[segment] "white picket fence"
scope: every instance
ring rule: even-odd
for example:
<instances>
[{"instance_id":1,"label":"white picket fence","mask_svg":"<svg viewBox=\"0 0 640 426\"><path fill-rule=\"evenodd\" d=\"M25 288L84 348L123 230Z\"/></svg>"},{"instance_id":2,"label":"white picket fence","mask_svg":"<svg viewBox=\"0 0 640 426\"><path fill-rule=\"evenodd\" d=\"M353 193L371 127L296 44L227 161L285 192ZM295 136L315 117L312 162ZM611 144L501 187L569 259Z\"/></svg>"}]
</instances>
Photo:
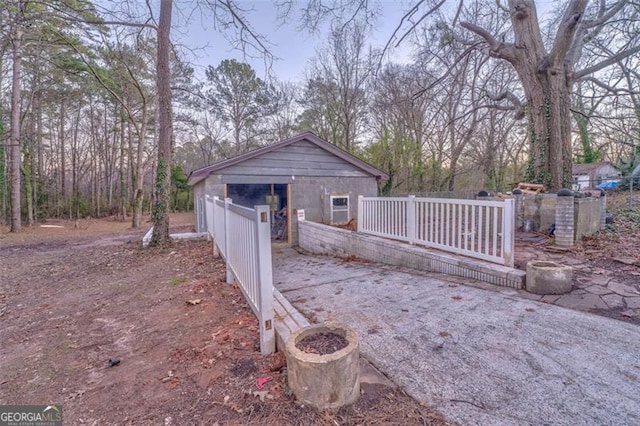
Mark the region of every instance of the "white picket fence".
<instances>
[{"instance_id":1,"label":"white picket fence","mask_svg":"<svg viewBox=\"0 0 640 426\"><path fill-rule=\"evenodd\" d=\"M411 244L418 244L495 263L513 267L514 263L515 233L514 200L508 199L497 201L407 197L364 197L360 196L358 200L358 232L407 242Z\"/></svg>"},{"instance_id":2,"label":"white picket fence","mask_svg":"<svg viewBox=\"0 0 640 426\"><path fill-rule=\"evenodd\" d=\"M269 206L257 206L252 209L233 204L231 199L220 200L216 197L207 196L205 201L206 209L207 229L213 239L214 252L219 253L226 262L226 278L228 283L237 282L245 297L258 319L260 326L260 352L265 355L275 352L275 334L274 325L272 263L271 254L271 230Z\"/></svg>"}]
</instances>

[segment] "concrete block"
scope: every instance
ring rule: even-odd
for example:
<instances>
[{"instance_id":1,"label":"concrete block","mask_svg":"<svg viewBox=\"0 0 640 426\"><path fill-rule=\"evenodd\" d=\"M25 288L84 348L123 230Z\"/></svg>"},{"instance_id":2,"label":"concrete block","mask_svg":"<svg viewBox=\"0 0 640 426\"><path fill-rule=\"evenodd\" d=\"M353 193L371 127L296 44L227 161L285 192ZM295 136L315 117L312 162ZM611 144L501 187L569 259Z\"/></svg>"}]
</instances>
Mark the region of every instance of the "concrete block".
<instances>
[{"instance_id":1,"label":"concrete block","mask_svg":"<svg viewBox=\"0 0 640 426\"><path fill-rule=\"evenodd\" d=\"M555 262L545 261L533 261L527 263L526 272L526 291L536 294L563 294L569 292L572 286L572 267L561 265Z\"/></svg>"}]
</instances>

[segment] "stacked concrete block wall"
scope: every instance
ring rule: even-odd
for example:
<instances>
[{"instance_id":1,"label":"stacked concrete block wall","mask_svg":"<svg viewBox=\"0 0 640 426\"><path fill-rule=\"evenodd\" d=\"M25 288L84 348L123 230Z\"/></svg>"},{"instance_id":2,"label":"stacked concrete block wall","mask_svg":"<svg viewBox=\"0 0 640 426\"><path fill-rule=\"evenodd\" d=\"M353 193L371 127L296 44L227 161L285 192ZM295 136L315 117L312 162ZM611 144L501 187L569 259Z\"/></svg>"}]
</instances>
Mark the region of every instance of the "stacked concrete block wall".
<instances>
[{"instance_id":1,"label":"stacked concrete block wall","mask_svg":"<svg viewBox=\"0 0 640 426\"><path fill-rule=\"evenodd\" d=\"M574 203L574 236L576 242L583 237L595 234L601 227L601 210L602 200L599 198L590 197L586 198L575 198Z\"/></svg>"},{"instance_id":2,"label":"stacked concrete block wall","mask_svg":"<svg viewBox=\"0 0 640 426\"><path fill-rule=\"evenodd\" d=\"M196 232L200 233L206 231L206 225L205 218L206 214L205 201L205 192L204 185L199 185L194 188L194 204L195 224Z\"/></svg>"},{"instance_id":3,"label":"stacked concrete block wall","mask_svg":"<svg viewBox=\"0 0 640 426\"><path fill-rule=\"evenodd\" d=\"M520 289L524 287L525 272L507 267L454 255L447 254L390 240L312 222L306 221L298 223L299 238L298 243L301 248L312 253L343 257L355 256L362 259L397 266L402 266L421 271L442 273L475 279L496 285Z\"/></svg>"},{"instance_id":4,"label":"stacked concrete block wall","mask_svg":"<svg viewBox=\"0 0 640 426\"><path fill-rule=\"evenodd\" d=\"M555 222L555 209L557 194L523 194L523 204L524 212L523 216L524 220L531 220L535 223L534 230L541 231L545 231L551 227Z\"/></svg>"},{"instance_id":5,"label":"stacked concrete block wall","mask_svg":"<svg viewBox=\"0 0 640 426\"><path fill-rule=\"evenodd\" d=\"M574 240L574 199L572 191L564 189L558 192L555 213L555 244L561 247L569 247L573 246Z\"/></svg>"},{"instance_id":6,"label":"stacked concrete block wall","mask_svg":"<svg viewBox=\"0 0 640 426\"><path fill-rule=\"evenodd\" d=\"M353 219L357 218L357 199L359 195L368 196L377 196L377 185L376 180L369 177L349 177L348 179L341 177L290 176L288 181L291 187L291 198L288 202L293 211L291 229L292 233L291 238L293 246L297 244L297 209L304 209L306 220L323 223L331 223L331 195L349 195L349 217ZM222 199L225 197L225 184L231 178L220 175L210 175L207 179L197 184L193 189L198 193L207 194L211 196L217 196Z\"/></svg>"},{"instance_id":7,"label":"stacked concrete block wall","mask_svg":"<svg viewBox=\"0 0 640 426\"><path fill-rule=\"evenodd\" d=\"M303 208L305 212L305 218L310 221L328 224L331 222L331 195L349 195L349 216L352 220L357 218L358 196L377 196L377 190L376 180L367 178L358 178L344 179L337 177L296 177L291 190L293 209ZM295 211L292 220L292 242L295 246L298 242L298 235L297 216Z\"/></svg>"},{"instance_id":8,"label":"stacked concrete block wall","mask_svg":"<svg viewBox=\"0 0 640 426\"><path fill-rule=\"evenodd\" d=\"M515 229L518 230L523 228L524 222L524 217L523 194L520 189L516 189L512 192L515 200L514 207L515 213L514 211L515 221Z\"/></svg>"},{"instance_id":9,"label":"stacked concrete block wall","mask_svg":"<svg viewBox=\"0 0 640 426\"><path fill-rule=\"evenodd\" d=\"M516 200L515 207L516 229L521 229L525 221L533 220L534 230L545 232L555 223L557 233L558 226L556 209L558 201L557 194L514 194ZM606 196L596 197L575 198L571 192L571 199L574 204L573 212L573 240L575 241L583 237L592 235L605 226L606 214Z\"/></svg>"},{"instance_id":10,"label":"stacked concrete block wall","mask_svg":"<svg viewBox=\"0 0 640 426\"><path fill-rule=\"evenodd\" d=\"M604 229L606 225L606 207L607 199L606 195L603 190L600 199L600 220L599 229Z\"/></svg>"}]
</instances>

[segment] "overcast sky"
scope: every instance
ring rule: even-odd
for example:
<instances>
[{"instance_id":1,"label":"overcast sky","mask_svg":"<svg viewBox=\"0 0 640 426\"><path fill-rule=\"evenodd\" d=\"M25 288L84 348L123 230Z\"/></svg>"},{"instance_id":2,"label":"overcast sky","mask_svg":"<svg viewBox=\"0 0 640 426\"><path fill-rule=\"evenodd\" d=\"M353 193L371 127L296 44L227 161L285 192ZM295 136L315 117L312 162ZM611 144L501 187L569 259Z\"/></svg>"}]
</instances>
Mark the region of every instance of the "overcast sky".
<instances>
[{"instance_id":1,"label":"overcast sky","mask_svg":"<svg viewBox=\"0 0 640 426\"><path fill-rule=\"evenodd\" d=\"M245 17L256 32L264 36L271 43L270 50L277 59L273 64L274 74L281 80L302 80L309 61L315 54L317 48L326 43L328 36L328 24L324 31L314 34L297 28L299 24L295 14L286 24L279 26L276 8L271 0L236 0L236 3L246 10ZM172 35L174 41L189 48L188 59L194 61L198 78L204 78L204 69L209 65L216 66L224 59L232 58L250 63L260 77L265 77L265 64L262 58L243 57L242 53L231 48L230 44L214 26L212 18L203 18L201 13L192 13L189 18L183 15L189 11L180 11L174 20L174 27ZM379 8L381 12L371 36L367 41L374 47L383 47L401 21L407 10L418 2L414 0L370 0L370 6ZM410 40L405 40L402 45L391 54L390 59L403 62L409 59L411 49ZM545 16L557 4L566 0L536 0L539 16ZM445 3L445 8L457 6L457 1ZM179 22L190 21L185 25Z\"/></svg>"},{"instance_id":2,"label":"overcast sky","mask_svg":"<svg viewBox=\"0 0 640 426\"><path fill-rule=\"evenodd\" d=\"M316 34L297 30L298 22L292 20L283 26L278 26L276 9L272 1L262 0L241 0L237 2L244 8L253 10L246 13L247 19L258 33L264 35L271 44L270 49L277 58L273 65L273 71L280 80L298 80L304 78L304 71L309 61L315 54L316 49L326 42L328 35L326 31ZM236 58L250 63L260 77L265 77L265 67L264 60L260 58L244 58L241 52L233 51L229 43L214 27L210 19L193 18L187 27L175 27L173 37L175 42L192 49L188 56L195 62L197 75L202 78L206 67L210 65L216 66L224 59ZM374 31L368 42L375 46L382 47L390 37L403 16L407 1L382 0L379 2L382 12ZM409 44L405 42L404 56L406 59Z\"/></svg>"}]
</instances>

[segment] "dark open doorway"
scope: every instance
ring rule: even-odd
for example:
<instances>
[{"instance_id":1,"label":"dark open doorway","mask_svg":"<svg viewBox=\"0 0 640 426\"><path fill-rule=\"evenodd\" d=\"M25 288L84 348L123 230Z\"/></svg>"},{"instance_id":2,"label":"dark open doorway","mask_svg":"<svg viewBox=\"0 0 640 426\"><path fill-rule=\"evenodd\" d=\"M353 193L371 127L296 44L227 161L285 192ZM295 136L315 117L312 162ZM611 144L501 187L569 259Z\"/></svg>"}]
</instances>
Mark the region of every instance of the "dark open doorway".
<instances>
[{"instance_id":1,"label":"dark open doorway","mask_svg":"<svg viewBox=\"0 0 640 426\"><path fill-rule=\"evenodd\" d=\"M287 242L289 241L288 224L289 211L288 206L288 184L227 184L227 197L231 198L234 203L245 207L252 208L257 205L270 205L272 231L272 239Z\"/></svg>"}]
</instances>

